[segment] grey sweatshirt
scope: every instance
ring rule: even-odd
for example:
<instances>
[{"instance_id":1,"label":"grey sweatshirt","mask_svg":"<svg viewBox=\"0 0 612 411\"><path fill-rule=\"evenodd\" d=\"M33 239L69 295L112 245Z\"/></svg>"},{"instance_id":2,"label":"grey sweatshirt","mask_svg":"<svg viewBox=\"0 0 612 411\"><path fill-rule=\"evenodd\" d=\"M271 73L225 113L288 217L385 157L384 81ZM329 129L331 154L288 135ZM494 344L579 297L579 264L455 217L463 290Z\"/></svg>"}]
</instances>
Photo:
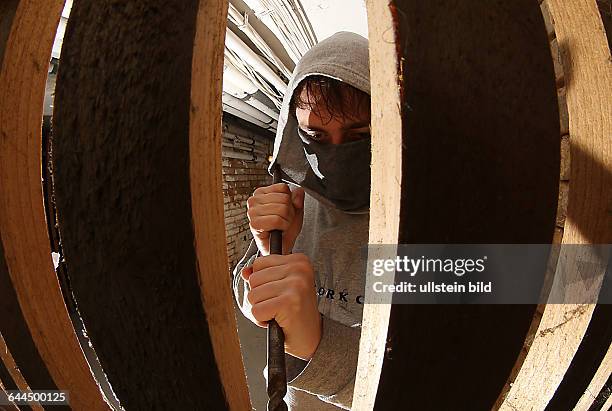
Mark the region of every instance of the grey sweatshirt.
<instances>
[{"instance_id":1,"label":"grey sweatshirt","mask_svg":"<svg viewBox=\"0 0 612 411\"><path fill-rule=\"evenodd\" d=\"M365 247L368 242L369 209L350 212L341 211L325 198L325 190L317 184L317 179L306 159L303 145L297 133L297 120L289 108L290 97L301 80L310 75L321 74L341 80L365 92L370 93L368 50L367 39L352 33L340 32L314 46L300 61L296 67L281 109L271 168L276 165L280 167L283 178L292 188L299 184L305 189L304 218L303 226L292 252L306 254L312 262L315 274L314 292L318 294L318 307L323 319L322 338L312 358L307 362L286 354L288 392L285 399L290 409L300 411L350 409L356 373L364 298L366 263ZM238 305L245 314L249 306L246 296L248 284L244 282L240 274L242 268L251 264L258 255L257 245L252 240L249 248L233 272L233 288ZM350 167L346 176L350 179Z\"/></svg>"}]
</instances>

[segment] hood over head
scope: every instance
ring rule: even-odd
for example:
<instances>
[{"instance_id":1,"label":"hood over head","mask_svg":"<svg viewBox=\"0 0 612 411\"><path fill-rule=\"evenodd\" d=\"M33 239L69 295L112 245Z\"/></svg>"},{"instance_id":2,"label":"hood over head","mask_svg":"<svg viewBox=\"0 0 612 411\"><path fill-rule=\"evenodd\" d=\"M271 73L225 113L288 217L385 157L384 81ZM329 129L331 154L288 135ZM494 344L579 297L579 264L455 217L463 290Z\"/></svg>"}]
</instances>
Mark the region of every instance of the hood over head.
<instances>
[{"instance_id":1,"label":"hood over head","mask_svg":"<svg viewBox=\"0 0 612 411\"><path fill-rule=\"evenodd\" d=\"M274 147L273 157L269 169L271 175L275 167L279 167L283 181L289 182L303 187L308 193L327 206L338 208L335 204L326 197L327 193L325 186L314 172L307 159L304 145L297 132L298 124L294 111L289 109L290 103L296 88L302 80L309 76L316 75L321 75L341 81L370 95L369 57L368 40L357 34L350 32L339 32L322 41L310 49L297 64L284 97L279 117ZM368 213L369 207L365 206L360 209L345 211L351 213ZM351 173L349 168L346 173L348 179ZM358 182L369 186L369 181Z\"/></svg>"}]
</instances>

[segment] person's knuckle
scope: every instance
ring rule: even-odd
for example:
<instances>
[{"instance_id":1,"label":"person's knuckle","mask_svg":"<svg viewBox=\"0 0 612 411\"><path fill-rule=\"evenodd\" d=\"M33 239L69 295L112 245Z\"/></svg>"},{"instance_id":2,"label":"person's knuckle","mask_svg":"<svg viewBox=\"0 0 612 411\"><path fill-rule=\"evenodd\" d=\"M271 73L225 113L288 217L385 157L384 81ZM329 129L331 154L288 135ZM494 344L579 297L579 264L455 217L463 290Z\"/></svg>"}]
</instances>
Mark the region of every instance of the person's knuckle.
<instances>
[{"instance_id":1,"label":"person's knuckle","mask_svg":"<svg viewBox=\"0 0 612 411\"><path fill-rule=\"evenodd\" d=\"M260 186L255 189L253 193L254 196L264 194L268 190L270 186Z\"/></svg>"},{"instance_id":2,"label":"person's knuckle","mask_svg":"<svg viewBox=\"0 0 612 411\"><path fill-rule=\"evenodd\" d=\"M292 214L292 207L288 205L284 205L280 208L279 212L284 218L288 220L291 218Z\"/></svg>"},{"instance_id":3,"label":"person's knuckle","mask_svg":"<svg viewBox=\"0 0 612 411\"><path fill-rule=\"evenodd\" d=\"M256 271L258 271L262 268L263 264L263 257L259 257L255 258L252 264L253 269L254 273ZM255 274L256 273L252 274L255 275Z\"/></svg>"},{"instance_id":4,"label":"person's knuckle","mask_svg":"<svg viewBox=\"0 0 612 411\"><path fill-rule=\"evenodd\" d=\"M272 219L274 225L280 229L281 229L284 227L284 223L285 221L282 217L278 215L274 215Z\"/></svg>"},{"instance_id":5,"label":"person's knuckle","mask_svg":"<svg viewBox=\"0 0 612 411\"><path fill-rule=\"evenodd\" d=\"M255 292L253 291L249 291L246 296L248 301L251 305L253 305L255 300Z\"/></svg>"},{"instance_id":6,"label":"person's knuckle","mask_svg":"<svg viewBox=\"0 0 612 411\"><path fill-rule=\"evenodd\" d=\"M260 285L260 272L255 273L255 272L250 275L248 280L250 288L253 289Z\"/></svg>"},{"instance_id":7,"label":"person's knuckle","mask_svg":"<svg viewBox=\"0 0 612 411\"><path fill-rule=\"evenodd\" d=\"M255 196L251 196L247 199L246 203L247 205L247 209L249 209L256 205L257 201L257 200Z\"/></svg>"},{"instance_id":8,"label":"person's knuckle","mask_svg":"<svg viewBox=\"0 0 612 411\"><path fill-rule=\"evenodd\" d=\"M254 318L258 321L259 321L263 322L267 320L264 316L261 307L261 306L262 305L256 304L251 307L251 313L253 317Z\"/></svg>"},{"instance_id":9,"label":"person's knuckle","mask_svg":"<svg viewBox=\"0 0 612 411\"><path fill-rule=\"evenodd\" d=\"M291 220L292 219L295 217L296 212L295 207L291 204L287 209L288 216Z\"/></svg>"},{"instance_id":10,"label":"person's knuckle","mask_svg":"<svg viewBox=\"0 0 612 411\"><path fill-rule=\"evenodd\" d=\"M286 183L277 183L273 186L275 190L275 191L280 193L284 193L288 192L288 188Z\"/></svg>"}]
</instances>

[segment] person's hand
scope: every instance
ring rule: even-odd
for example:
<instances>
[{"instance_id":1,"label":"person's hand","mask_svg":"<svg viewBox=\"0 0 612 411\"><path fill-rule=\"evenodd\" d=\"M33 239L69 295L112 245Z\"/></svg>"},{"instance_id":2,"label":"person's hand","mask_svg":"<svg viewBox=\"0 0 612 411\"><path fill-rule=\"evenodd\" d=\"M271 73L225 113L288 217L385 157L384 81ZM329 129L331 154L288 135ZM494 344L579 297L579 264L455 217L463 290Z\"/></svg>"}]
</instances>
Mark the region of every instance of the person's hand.
<instances>
[{"instance_id":1,"label":"person's hand","mask_svg":"<svg viewBox=\"0 0 612 411\"><path fill-rule=\"evenodd\" d=\"M257 188L247 202L247 216L249 220L249 226L259 250L265 256L270 254L269 244L270 230L283 230L283 254L289 254L302 227L303 219L304 191L300 186L292 192L286 183L279 183L268 186Z\"/></svg>"},{"instance_id":2,"label":"person's hand","mask_svg":"<svg viewBox=\"0 0 612 411\"><path fill-rule=\"evenodd\" d=\"M241 272L242 277L247 281L251 288L247 295L247 299L250 305L247 310L251 313L250 320L261 327L267 327L266 321L275 319L285 333L285 352L304 360L309 360L316 350L320 341L322 332L322 319L317 307L317 299L314 287L314 273L312 265L308 257L300 253L286 255L270 255L256 258L251 266L243 268Z\"/></svg>"}]
</instances>

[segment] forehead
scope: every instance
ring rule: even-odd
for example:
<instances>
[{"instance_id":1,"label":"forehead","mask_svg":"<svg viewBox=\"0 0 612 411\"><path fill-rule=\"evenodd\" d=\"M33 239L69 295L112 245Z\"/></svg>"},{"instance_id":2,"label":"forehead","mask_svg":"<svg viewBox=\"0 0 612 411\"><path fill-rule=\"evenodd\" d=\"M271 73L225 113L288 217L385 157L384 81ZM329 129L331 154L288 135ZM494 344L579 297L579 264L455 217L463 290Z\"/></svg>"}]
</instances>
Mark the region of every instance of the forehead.
<instances>
[{"instance_id":1,"label":"forehead","mask_svg":"<svg viewBox=\"0 0 612 411\"><path fill-rule=\"evenodd\" d=\"M331 100L325 99L317 88L309 90L305 87L301 89L299 101L306 103L301 107L295 107L295 114L299 124L302 125L316 127L343 127L347 125L364 123L370 121L370 107L368 102L362 101L349 101L355 98L355 95L351 96L348 92L343 89L342 91L344 102L343 107L328 107L332 104Z\"/></svg>"}]
</instances>

